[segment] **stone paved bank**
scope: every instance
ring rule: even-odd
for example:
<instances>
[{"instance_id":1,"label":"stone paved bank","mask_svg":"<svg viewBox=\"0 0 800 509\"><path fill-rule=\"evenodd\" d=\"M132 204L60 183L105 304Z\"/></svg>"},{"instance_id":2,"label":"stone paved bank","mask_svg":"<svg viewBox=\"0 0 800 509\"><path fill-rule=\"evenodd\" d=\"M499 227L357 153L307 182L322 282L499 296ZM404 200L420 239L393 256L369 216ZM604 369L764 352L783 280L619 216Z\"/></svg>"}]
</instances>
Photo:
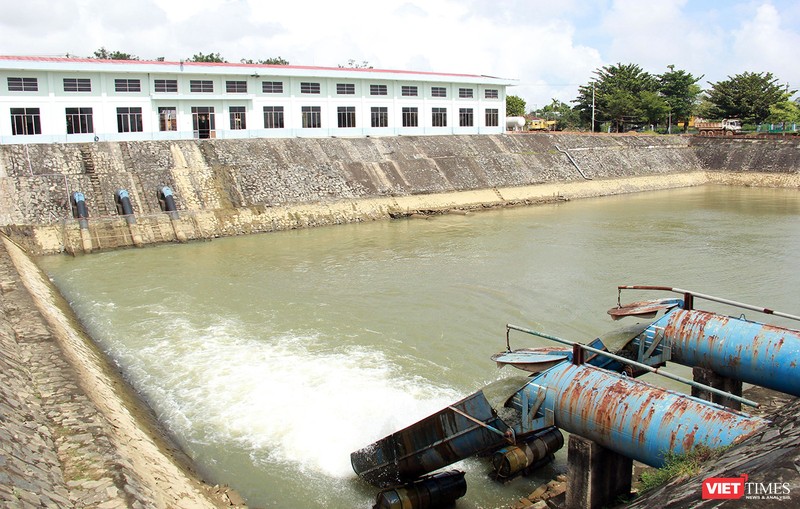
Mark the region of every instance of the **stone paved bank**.
<instances>
[{"instance_id":1,"label":"stone paved bank","mask_svg":"<svg viewBox=\"0 0 800 509\"><path fill-rule=\"evenodd\" d=\"M13 244L0 240L0 507L7 508L203 508L228 507L241 500L233 494L202 485L182 466L184 459L159 432L149 413L136 399L118 375L107 365L88 339L77 331L74 320L58 306L60 299L31 261Z\"/></svg>"},{"instance_id":2,"label":"stone paved bank","mask_svg":"<svg viewBox=\"0 0 800 509\"><path fill-rule=\"evenodd\" d=\"M177 240L198 239L385 218L417 212L482 208L687 186L746 178L748 185L775 185L800 187L800 140L738 140L656 136L549 134L404 137L347 139L257 139L0 146L0 225L32 254L88 251ZM90 218L84 231L72 217L70 197L75 190L84 193ZM128 190L137 225L131 225L117 214L114 196L118 189ZM166 185L173 190L179 214L173 218L161 212L157 192Z\"/></svg>"}]
</instances>

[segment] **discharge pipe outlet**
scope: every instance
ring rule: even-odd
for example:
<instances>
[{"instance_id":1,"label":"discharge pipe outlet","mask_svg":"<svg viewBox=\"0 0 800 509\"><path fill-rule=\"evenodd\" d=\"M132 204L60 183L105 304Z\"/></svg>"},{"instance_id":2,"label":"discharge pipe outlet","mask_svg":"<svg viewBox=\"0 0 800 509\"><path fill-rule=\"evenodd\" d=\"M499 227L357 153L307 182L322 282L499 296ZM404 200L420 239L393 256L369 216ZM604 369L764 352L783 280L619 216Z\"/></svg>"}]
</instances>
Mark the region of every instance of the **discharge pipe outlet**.
<instances>
[{"instance_id":1,"label":"discharge pipe outlet","mask_svg":"<svg viewBox=\"0 0 800 509\"><path fill-rule=\"evenodd\" d=\"M71 196L71 205L73 217L79 220L81 228L88 228L88 223L87 219L89 218L88 208L85 201L85 195L81 192L74 192Z\"/></svg>"},{"instance_id":2,"label":"discharge pipe outlet","mask_svg":"<svg viewBox=\"0 0 800 509\"><path fill-rule=\"evenodd\" d=\"M168 186L165 186L158 190L158 197L159 205L162 211L172 213L177 213L177 208L175 203L172 189Z\"/></svg>"},{"instance_id":3,"label":"discharge pipe outlet","mask_svg":"<svg viewBox=\"0 0 800 509\"><path fill-rule=\"evenodd\" d=\"M118 215L126 216L126 220L130 223L135 221L133 208L130 199L128 191L124 189L118 189L115 194L115 203Z\"/></svg>"},{"instance_id":4,"label":"discharge pipe outlet","mask_svg":"<svg viewBox=\"0 0 800 509\"><path fill-rule=\"evenodd\" d=\"M385 490L380 492L377 497L374 509L434 509L442 507L448 507L466 494L467 486L463 471L454 470L435 474L408 485Z\"/></svg>"},{"instance_id":5,"label":"discharge pipe outlet","mask_svg":"<svg viewBox=\"0 0 800 509\"><path fill-rule=\"evenodd\" d=\"M554 453L563 447L564 443L563 435L558 428L552 427L535 434L522 444L505 447L495 452L492 458L492 463L498 478L508 478L542 461L551 458Z\"/></svg>"}]
</instances>

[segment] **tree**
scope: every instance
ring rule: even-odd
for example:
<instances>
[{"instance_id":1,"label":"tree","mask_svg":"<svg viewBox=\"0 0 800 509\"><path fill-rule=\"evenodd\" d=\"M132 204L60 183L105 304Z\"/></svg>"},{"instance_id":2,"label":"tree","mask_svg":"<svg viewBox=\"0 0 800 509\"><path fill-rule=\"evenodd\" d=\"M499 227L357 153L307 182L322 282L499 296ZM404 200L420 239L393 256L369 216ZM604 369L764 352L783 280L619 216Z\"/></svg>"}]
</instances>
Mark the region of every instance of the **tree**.
<instances>
[{"instance_id":1,"label":"tree","mask_svg":"<svg viewBox=\"0 0 800 509\"><path fill-rule=\"evenodd\" d=\"M770 108L788 100L796 91L790 91L788 85L778 85L778 79L768 72L764 73L745 72L716 83L710 83L711 89L705 92L707 99L713 106L710 111L714 117L723 118L737 118L746 123L760 124L770 116Z\"/></svg>"},{"instance_id":2,"label":"tree","mask_svg":"<svg viewBox=\"0 0 800 509\"><path fill-rule=\"evenodd\" d=\"M674 65L668 65L669 71L658 76L659 84L659 90L664 99L668 108L668 114L672 122L683 122L685 132L688 127L688 122L694 111L698 101L698 97L702 91L700 86L696 84L701 80L703 76L697 77L682 70L675 71Z\"/></svg>"},{"instance_id":3,"label":"tree","mask_svg":"<svg viewBox=\"0 0 800 509\"><path fill-rule=\"evenodd\" d=\"M531 113L547 120L556 120L556 129L561 130L574 130L581 127L581 123L579 111L567 104L554 98L551 103L537 110L532 111Z\"/></svg>"},{"instance_id":4,"label":"tree","mask_svg":"<svg viewBox=\"0 0 800 509\"><path fill-rule=\"evenodd\" d=\"M131 54L118 51L108 51L106 48L102 47L100 49L96 50L91 58L107 60L139 60L139 57Z\"/></svg>"},{"instance_id":5,"label":"tree","mask_svg":"<svg viewBox=\"0 0 800 509\"><path fill-rule=\"evenodd\" d=\"M794 101L790 101L787 93L787 99L784 101L772 106L770 109L770 114L766 121L770 123L779 123L783 122L788 123L800 123L800 97Z\"/></svg>"},{"instance_id":6,"label":"tree","mask_svg":"<svg viewBox=\"0 0 800 509\"><path fill-rule=\"evenodd\" d=\"M365 60L358 64L354 59L349 59L346 65L338 65L339 68L352 68L367 69L371 69L374 67L370 65L369 66L369 62Z\"/></svg>"},{"instance_id":7,"label":"tree","mask_svg":"<svg viewBox=\"0 0 800 509\"><path fill-rule=\"evenodd\" d=\"M260 59L256 61L249 59L241 59L241 63L246 64L271 65L289 65L289 61L286 60L279 56L265 59Z\"/></svg>"},{"instance_id":8,"label":"tree","mask_svg":"<svg viewBox=\"0 0 800 509\"><path fill-rule=\"evenodd\" d=\"M659 89L659 83L656 77L644 71L637 64L624 64L618 63L594 71L595 77L587 85L579 87L579 95L575 102L583 120L590 124L592 116L592 105L594 96L594 104L595 122L611 121L615 131L621 132L626 125L648 121L644 112L654 110L657 101L662 99L653 97L652 93L657 93ZM642 94L647 91L651 94ZM648 108L644 108L646 102Z\"/></svg>"},{"instance_id":9,"label":"tree","mask_svg":"<svg viewBox=\"0 0 800 509\"><path fill-rule=\"evenodd\" d=\"M526 108L526 104L525 100L517 96L513 95L506 95L506 116L512 117L515 116L524 116Z\"/></svg>"},{"instance_id":10,"label":"tree","mask_svg":"<svg viewBox=\"0 0 800 509\"><path fill-rule=\"evenodd\" d=\"M201 52L196 54L191 58L186 60L193 62L202 62L223 63L228 62L217 53L204 54Z\"/></svg>"}]
</instances>

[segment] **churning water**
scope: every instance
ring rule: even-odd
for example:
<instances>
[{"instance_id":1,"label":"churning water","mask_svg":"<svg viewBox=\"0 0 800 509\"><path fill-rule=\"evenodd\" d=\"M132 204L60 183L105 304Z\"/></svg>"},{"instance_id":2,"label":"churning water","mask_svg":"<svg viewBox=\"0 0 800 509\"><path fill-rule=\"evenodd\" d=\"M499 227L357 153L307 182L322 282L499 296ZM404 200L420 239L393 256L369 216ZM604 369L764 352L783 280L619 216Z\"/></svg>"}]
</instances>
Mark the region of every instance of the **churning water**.
<instances>
[{"instance_id":1,"label":"churning water","mask_svg":"<svg viewBox=\"0 0 800 509\"><path fill-rule=\"evenodd\" d=\"M78 258L48 257L40 261L98 343L108 353L211 482L231 484L255 507L369 508L377 491L356 478L348 454L447 405L512 372L498 370L488 356L505 348L506 322L583 342L616 327L604 312L616 304L618 284L656 284L690 289L798 314L800 310L800 197L797 190L746 189L711 186L421 220L401 220L321 228L98 254ZM473 458L458 466L467 470L468 492L458 508L503 508L534 488L537 480L519 479L503 488L486 479L487 461ZM512 347L544 345L530 337L512 336ZM564 452L539 480L565 468ZM629 294L626 301L663 295Z\"/></svg>"}]
</instances>

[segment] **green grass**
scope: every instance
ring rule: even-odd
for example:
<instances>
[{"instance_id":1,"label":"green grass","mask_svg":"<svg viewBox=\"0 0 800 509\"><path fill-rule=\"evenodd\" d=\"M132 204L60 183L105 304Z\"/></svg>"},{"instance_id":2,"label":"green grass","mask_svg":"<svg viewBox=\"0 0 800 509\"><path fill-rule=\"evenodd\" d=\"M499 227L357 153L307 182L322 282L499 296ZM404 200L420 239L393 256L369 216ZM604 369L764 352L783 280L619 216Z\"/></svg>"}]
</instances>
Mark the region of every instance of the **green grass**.
<instances>
[{"instance_id":1,"label":"green grass","mask_svg":"<svg viewBox=\"0 0 800 509\"><path fill-rule=\"evenodd\" d=\"M667 453L664 466L658 469L644 471L641 476L640 493L644 493L648 491L663 485L675 479L689 477L698 473L703 463L710 461L720 456L729 447L725 447L713 449L706 446L697 446L688 452L680 454Z\"/></svg>"}]
</instances>

